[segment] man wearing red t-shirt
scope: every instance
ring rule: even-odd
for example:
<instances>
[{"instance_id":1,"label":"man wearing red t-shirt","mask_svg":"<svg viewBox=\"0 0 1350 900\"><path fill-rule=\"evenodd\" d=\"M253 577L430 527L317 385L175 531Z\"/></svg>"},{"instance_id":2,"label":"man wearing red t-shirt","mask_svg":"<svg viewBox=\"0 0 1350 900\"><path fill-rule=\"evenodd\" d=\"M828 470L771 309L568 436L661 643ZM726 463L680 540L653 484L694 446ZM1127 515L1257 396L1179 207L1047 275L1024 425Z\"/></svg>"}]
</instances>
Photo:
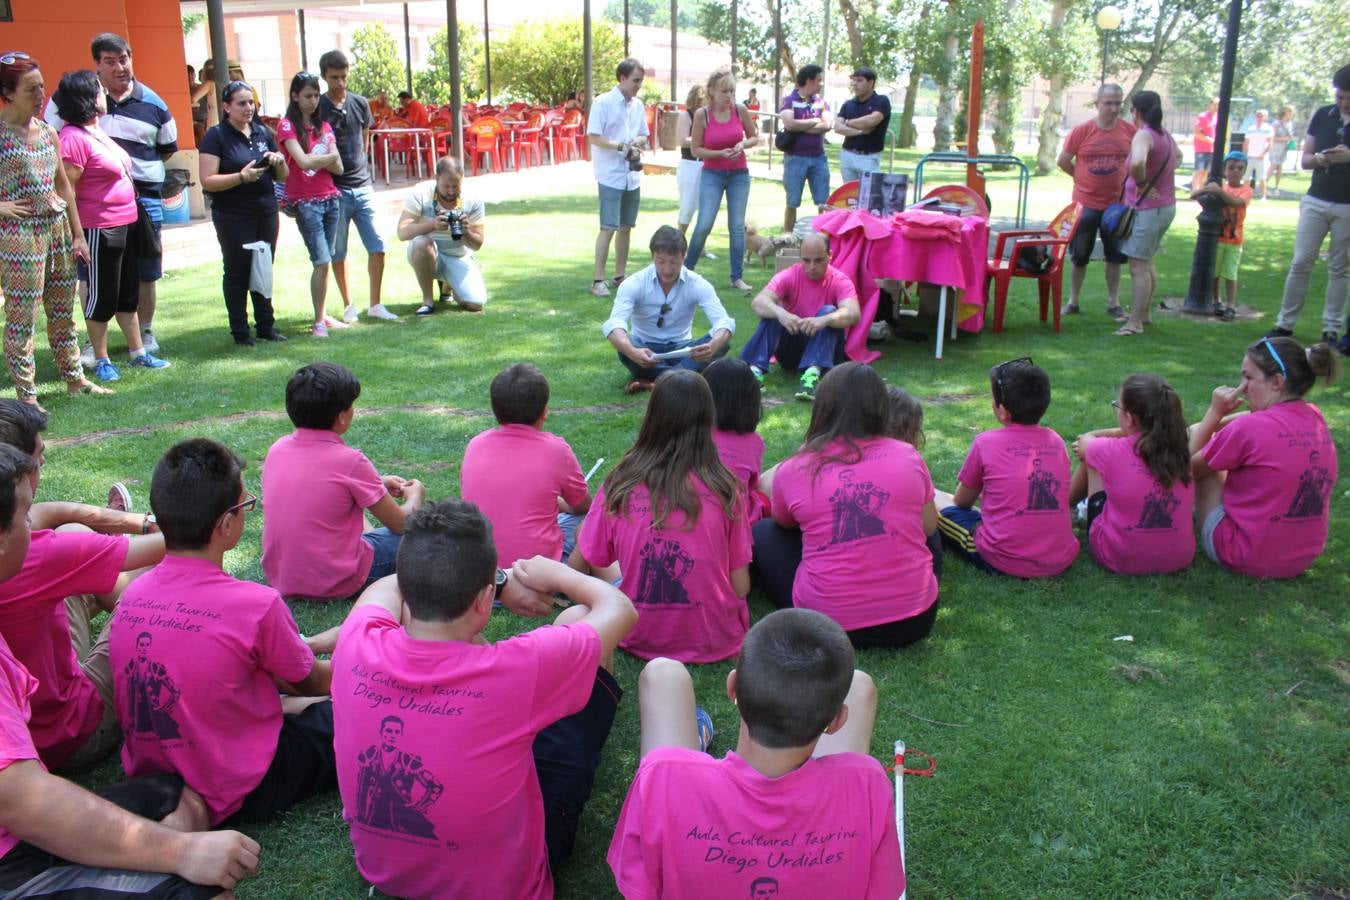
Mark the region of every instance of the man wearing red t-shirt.
<instances>
[{"instance_id":1,"label":"man wearing red t-shirt","mask_svg":"<svg viewBox=\"0 0 1350 900\"><path fill-rule=\"evenodd\" d=\"M430 127L429 115L424 105L413 97L409 91L402 91L397 95L400 105L396 111L397 115L407 120L413 128L426 128Z\"/></svg>"},{"instance_id":2,"label":"man wearing red t-shirt","mask_svg":"<svg viewBox=\"0 0 1350 900\"><path fill-rule=\"evenodd\" d=\"M1100 231L1106 263L1106 280L1108 296L1107 315L1124 319L1125 313L1118 303L1121 266L1127 258L1120 250L1118 241L1110 236L1101 226L1102 213L1110 204L1121 201L1135 127L1120 118L1124 90L1117 84L1104 84L1099 88L1095 104L1097 117L1075 127L1068 136L1058 159L1058 167L1074 178L1073 200L1082 204L1079 222L1069 251L1071 256L1070 297L1061 312L1068 314L1077 313L1087 266Z\"/></svg>"}]
</instances>

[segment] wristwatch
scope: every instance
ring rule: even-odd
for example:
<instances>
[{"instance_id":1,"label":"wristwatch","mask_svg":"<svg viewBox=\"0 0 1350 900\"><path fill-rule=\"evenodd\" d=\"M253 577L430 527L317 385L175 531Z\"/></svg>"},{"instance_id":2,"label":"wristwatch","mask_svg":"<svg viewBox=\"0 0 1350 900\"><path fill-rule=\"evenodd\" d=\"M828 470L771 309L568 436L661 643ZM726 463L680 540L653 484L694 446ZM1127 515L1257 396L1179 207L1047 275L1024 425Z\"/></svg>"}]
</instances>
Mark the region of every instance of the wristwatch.
<instances>
[{"instance_id":1,"label":"wristwatch","mask_svg":"<svg viewBox=\"0 0 1350 900\"><path fill-rule=\"evenodd\" d=\"M1314 161L1316 166L1320 168L1327 168L1328 164L1324 153L1320 151L1314 153Z\"/></svg>"},{"instance_id":2,"label":"wristwatch","mask_svg":"<svg viewBox=\"0 0 1350 900\"><path fill-rule=\"evenodd\" d=\"M500 600L503 591L508 579L508 573L503 568L497 568L495 573L494 586L495 584L494 600Z\"/></svg>"}]
</instances>

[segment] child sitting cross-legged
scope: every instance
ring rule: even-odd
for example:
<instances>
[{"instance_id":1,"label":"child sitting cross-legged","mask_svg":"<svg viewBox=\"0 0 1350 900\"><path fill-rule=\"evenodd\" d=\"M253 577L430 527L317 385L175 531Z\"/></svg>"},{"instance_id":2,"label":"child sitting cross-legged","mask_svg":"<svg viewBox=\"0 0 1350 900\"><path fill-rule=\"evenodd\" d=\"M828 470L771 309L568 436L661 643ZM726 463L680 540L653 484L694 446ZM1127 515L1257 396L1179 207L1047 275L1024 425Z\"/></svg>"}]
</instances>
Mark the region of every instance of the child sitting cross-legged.
<instances>
[{"instance_id":1,"label":"child sitting cross-legged","mask_svg":"<svg viewBox=\"0 0 1350 900\"><path fill-rule=\"evenodd\" d=\"M761 489L760 480L765 444L756 431L762 416L762 390L749 365L736 357L724 357L709 364L702 374L712 393L716 418L712 436L722 462L746 488L751 523L769 514L769 498Z\"/></svg>"},{"instance_id":2,"label":"child sitting cross-legged","mask_svg":"<svg viewBox=\"0 0 1350 900\"><path fill-rule=\"evenodd\" d=\"M261 566L269 583L288 598L318 601L350 598L376 579L392 573L406 516L421 506L425 492L422 482L393 475L381 476L363 452L346 444L342 437L352 425L361 385L353 373L338 364L319 362L298 369L286 387L286 411L296 430L275 442L269 450L262 468L262 500L264 512ZM363 510L368 510L384 527L366 530Z\"/></svg>"},{"instance_id":3,"label":"child sitting cross-legged","mask_svg":"<svg viewBox=\"0 0 1350 900\"><path fill-rule=\"evenodd\" d=\"M715 662L735 656L750 621L745 596L749 591L750 533L744 488L720 459L712 437L714 413L711 391L698 372L673 370L658 377L635 443L607 476L580 531L577 549L569 562L580 571L595 575L618 562L624 593L632 599L642 617L620 646L643 659L669 655L684 662Z\"/></svg>"},{"instance_id":4,"label":"child sitting cross-legged","mask_svg":"<svg viewBox=\"0 0 1350 900\"><path fill-rule=\"evenodd\" d=\"M983 571L1027 578L1058 575L1069 568L1078 553L1078 543L1072 531L1069 500L1070 464L1063 439L1054 430L1038 424L1051 403L1050 381L1047 374L1028 357L1003 362L990 371L993 411L1001 427L977 434L958 476L959 484L954 494L938 493L940 531L949 545Z\"/></svg>"},{"instance_id":5,"label":"child sitting cross-legged","mask_svg":"<svg viewBox=\"0 0 1350 900\"><path fill-rule=\"evenodd\" d=\"M642 760L628 793L607 856L620 892L629 900L650 898L839 897L894 900L905 888L891 784L880 763L868 756L878 700L872 678L854 668L854 651L841 627L819 612L797 609L776 611L760 621L748 632L735 669L727 676L727 692L742 717L735 749L719 760L705 753L712 722L696 705L692 681L683 665L668 659L653 660L638 680Z\"/></svg>"},{"instance_id":6,"label":"child sitting cross-legged","mask_svg":"<svg viewBox=\"0 0 1350 900\"><path fill-rule=\"evenodd\" d=\"M492 524L499 566L509 568L514 561L540 555L565 561L575 545L576 530L590 506L591 497L574 452L565 440L542 429L548 416L549 382L540 369L529 363L515 363L496 375L490 386L491 406L499 426L474 436L465 450L460 472L461 498L476 505Z\"/></svg>"}]
</instances>

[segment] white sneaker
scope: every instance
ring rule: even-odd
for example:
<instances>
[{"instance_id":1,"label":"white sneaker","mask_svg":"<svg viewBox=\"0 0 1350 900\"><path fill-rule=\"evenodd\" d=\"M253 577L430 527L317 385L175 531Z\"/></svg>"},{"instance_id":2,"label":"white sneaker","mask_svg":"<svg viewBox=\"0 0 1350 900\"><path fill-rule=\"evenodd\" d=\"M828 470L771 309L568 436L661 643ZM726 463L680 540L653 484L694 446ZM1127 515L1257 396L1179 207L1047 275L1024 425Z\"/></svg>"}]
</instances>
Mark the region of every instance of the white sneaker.
<instances>
[{"instance_id":1,"label":"white sneaker","mask_svg":"<svg viewBox=\"0 0 1350 900\"><path fill-rule=\"evenodd\" d=\"M148 353L155 354L159 353L160 347L151 329L147 328L142 328L141 334L143 347Z\"/></svg>"},{"instance_id":2,"label":"white sneaker","mask_svg":"<svg viewBox=\"0 0 1350 900\"><path fill-rule=\"evenodd\" d=\"M359 312L354 304L345 307L342 317L342 321L349 324L356 323L359 317Z\"/></svg>"},{"instance_id":3,"label":"white sneaker","mask_svg":"<svg viewBox=\"0 0 1350 900\"><path fill-rule=\"evenodd\" d=\"M599 297L606 297L610 296L610 290L606 282L602 281L593 281L590 287L589 292L593 295Z\"/></svg>"},{"instance_id":4,"label":"white sneaker","mask_svg":"<svg viewBox=\"0 0 1350 900\"><path fill-rule=\"evenodd\" d=\"M388 321L399 320L398 316L387 309L383 303L370 306L366 314L368 318Z\"/></svg>"},{"instance_id":5,"label":"white sneaker","mask_svg":"<svg viewBox=\"0 0 1350 900\"><path fill-rule=\"evenodd\" d=\"M713 260L717 259L716 255L709 251L705 250L702 253L702 258Z\"/></svg>"},{"instance_id":6,"label":"white sneaker","mask_svg":"<svg viewBox=\"0 0 1350 900\"><path fill-rule=\"evenodd\" d=\"M93 369L95 365L95 358L92 344L86 341L84 344L80 354L80 363L83 368L88 369Z\"/></svg>"}]
</instances>

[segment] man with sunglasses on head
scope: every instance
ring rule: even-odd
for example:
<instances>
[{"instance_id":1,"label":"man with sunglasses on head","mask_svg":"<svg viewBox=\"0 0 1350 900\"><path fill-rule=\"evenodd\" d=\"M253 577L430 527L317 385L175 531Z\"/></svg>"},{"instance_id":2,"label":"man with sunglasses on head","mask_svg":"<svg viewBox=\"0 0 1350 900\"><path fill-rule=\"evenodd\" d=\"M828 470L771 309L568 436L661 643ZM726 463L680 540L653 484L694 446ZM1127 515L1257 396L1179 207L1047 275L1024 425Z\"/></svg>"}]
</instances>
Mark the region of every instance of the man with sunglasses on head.
<instances>
[{"instance_id":1,"label":"man with sunglasses on head","mask_svg":"<svg viewBox=\"0 0 1350 900\"><path fill-rule=\"evenodd\" d=\"M166 171L164 161L178 151L176 124L165 102L152 90L134 78L131 47L123 37L114 33L101 33L91 40L91 52L98 77L106 92L107 114L98 119L101 129L126 151L131 160L131 173L138 201L149 219L158 238L163 217L161 193ZM144 349L151 354L159 354L160 348L152 329L157 300L157 282L162 276L162 256L162 252L138 258L140 288L137 310ZM66 123L60 119L53 102L48 102L43 118L59 132ZM94 361L91 350L82 356L82 363L92 369Z\"/></svg>"},{"instance_id":2,"label":"man with sunglasses on head","mask_svg":"<svg viewBox=\"0 0 1350 900\"><path fill-rule=\"evenodd\" d=\"M620 361L633 376L624 391L630 394L652 389L657 378L668 369L679 368L701 371L709 362L726 354L735 328L735 320L727 314L712 286L704 278L682 265L687 247L686 237L672 226L660 226L652 236L649 246L653 263L625 279L617 291L609 318L602 324L602 332L617 351ZM691 334L695 308L701 308L709 323L709 332L696 340Z\"/></svg>"},{"instance_id":3,"label":"man with sunglasses on head","mask_svg":"<svg viewBox=\"0 0 1350 900\"><path fill-rule=\"evenodd\" d=\"M223 570L224 555L237 546L257 499L242 486L243 460L227 448L209 439L190 439L172 446L155 466L150 498L167 546L166 559L126 590L110 624L109 647L118 716L126 738L121 757L128 777L175 773L204 799L210 825L268 821L299 801L336 785L331 701L326 698L331 680L331 664L317 660L301 635L281 595L272 587L236 579ZM288 695L284 704L277 685Z\"/></svg>"}]
</instances>

